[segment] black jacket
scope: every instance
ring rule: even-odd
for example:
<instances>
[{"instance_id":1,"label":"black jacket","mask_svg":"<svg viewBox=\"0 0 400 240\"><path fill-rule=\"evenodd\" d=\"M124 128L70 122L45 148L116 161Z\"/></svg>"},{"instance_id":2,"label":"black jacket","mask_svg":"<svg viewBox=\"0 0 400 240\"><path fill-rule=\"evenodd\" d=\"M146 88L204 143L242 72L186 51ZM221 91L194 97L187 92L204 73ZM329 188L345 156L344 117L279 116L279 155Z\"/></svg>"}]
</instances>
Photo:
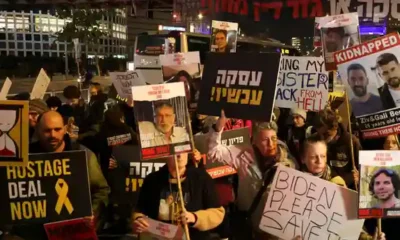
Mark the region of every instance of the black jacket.
<instances>
[{"instance_id":1,"label":"black jacket","mask_svg":"<svg viewBox=\"0 0 400 240\"><path fill-rule=\"evenodd\" d=\"M197 211L204 210L222 208L220 206L213 181L208 173L203 168L187 167L186 175L186 179L182 181L182 194L184 195L186 211L195 212L198 218L197 222L203 221L201 222L209 221L214 223L219 222L217 225L222 222L223 214L221 219L214 219L221 217L221 213L217 218L214 214L205 212L201 213ZM169 195L172 189L172 194L175 195L177 191L177 185L169 182L169 173L167 164L158 171L152 173L146 177L142 186L137 204L136 211L153 219L160 220L159 215L160 204L161 200L165 199L164 196ZM207 231L199 231L197 228L191 227L189 229L191 240L207 240L211 239L210 233Z\"/></svg>"},{"instance_id":2,"label":"black jacket","mask_svg":"<svg viewBox=\"0 0 400 240\"><path fill-rule=\"evenodd\" d=\"M389 90L389 88L387 84L385 83L382 87L377 90L379 90L380 96L384 109L389 109L397 107L393 99Z\"/></svg>"}]
</instances>

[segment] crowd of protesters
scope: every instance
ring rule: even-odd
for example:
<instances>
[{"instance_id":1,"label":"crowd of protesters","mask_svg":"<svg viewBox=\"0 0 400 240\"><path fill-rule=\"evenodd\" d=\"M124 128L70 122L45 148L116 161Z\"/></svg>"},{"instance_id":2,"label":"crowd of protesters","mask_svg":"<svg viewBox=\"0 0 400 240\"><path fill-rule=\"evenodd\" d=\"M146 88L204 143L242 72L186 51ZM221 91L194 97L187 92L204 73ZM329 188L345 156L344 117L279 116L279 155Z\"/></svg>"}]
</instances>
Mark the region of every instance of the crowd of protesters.
<instances>
[{"instance_id":1,"label":"crowd of protesters","mask_svg":"<svg viewBox=\"0 0 400 240\"><path fill-rule=\"evenodd\" d=\"M110 201L110 173L119 166L112 154L113 146L108 143L107 138L120 135L129 136L119 144L138 145L138 139L132 101L128 100L124 101L115 100L103 92L100 84L91 84L90 89L90 101L86 103L82 98L79 89L75 86L69 86L64 89L65 103L56 97L50 97L45 101L38 99L29 99L29 94L21 93L11 98L17 100L29 100L29 146L30 153L86 150L93 208L93 216L86 219L95 226L98 233L129 233L140 234L148 229L147 217L171 223L188 223L191 240L224 239L250 240L279 239L261 231L258 227L271 180L269 173L278 163L347 188L355 189L360 175L352 163L352 153L357 166L359 149L376 149L399 150L398 136L389 136L385 139L371 140L358 139L356 130L351 136L348 129L336 110L327 108L317 113L312 114L300 109L274 109L274 122L253 122L242 119L227 119L223 111L219 117L196 114L192 115L192 127L193 135L208 134L209 159L227 164L237 170L237 174L213 180L205 170L198 150L190 154L179 154L176 167L173 158L166 160L167 164L158 171L147 176L142 186L138 201L133 203L128 215L125 211L118 211L119 206ZM378 237L376 220L368 219L365 223L359 239L389 240L398 239L396 228L399 219L382 219L382 232ZM183 191L190 194L185 198L185 210L177 204L174 216L164 216L159 205L161 196L165 189L172 190L177 188L177 175L181 178ZM1 226L4 233L3 239L47 239L43 225L20 225L16 226ZM221 131L248 127L253 146L246 149L225 146L221 144ZM235 151L242 151L242 156L237 159Z\"/></svg>"}]
</instances>

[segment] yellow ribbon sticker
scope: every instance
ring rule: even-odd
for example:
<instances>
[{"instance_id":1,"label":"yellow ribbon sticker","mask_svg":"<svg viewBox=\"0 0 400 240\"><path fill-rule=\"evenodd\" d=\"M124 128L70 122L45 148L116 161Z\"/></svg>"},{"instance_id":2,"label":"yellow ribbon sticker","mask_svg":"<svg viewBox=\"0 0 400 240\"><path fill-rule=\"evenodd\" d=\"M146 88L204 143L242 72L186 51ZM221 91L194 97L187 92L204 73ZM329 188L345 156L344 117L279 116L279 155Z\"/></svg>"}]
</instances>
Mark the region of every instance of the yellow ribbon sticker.
<instances>
[{"instance_id":1,"label":"yellow ribbon sticker","mask_svg":"<svg viewBox=\"0 0 400 240\"><path fill-rule=\"evenodd\" d=\"M57 183L56 181L55 189L58 195L59 196L56 205L55 210L59 215L61 211L63 207L64 205L69 213L70 215L74 210L74 209L67 195L68 193L69 188L66 182L62 179L58 179Z\"/></svg>"}]
</instances>

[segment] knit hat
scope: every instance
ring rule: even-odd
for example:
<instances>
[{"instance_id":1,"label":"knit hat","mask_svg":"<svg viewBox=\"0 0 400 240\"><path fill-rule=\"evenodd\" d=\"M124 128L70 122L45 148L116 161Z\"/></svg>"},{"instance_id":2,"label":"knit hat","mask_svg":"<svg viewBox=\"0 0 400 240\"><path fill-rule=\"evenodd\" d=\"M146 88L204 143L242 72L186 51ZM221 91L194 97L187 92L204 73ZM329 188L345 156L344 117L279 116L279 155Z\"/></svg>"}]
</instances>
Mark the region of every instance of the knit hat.
<instances>
[{"instance_id":1,"label":"knit hat","mask_svg":"<svg viewBox=\"0 0 400 240\"><path fill-rule=\"evenodd\" d=\"M36 113L41 114L49 110L49 109L47 105L43 100L39 99L34 99L29 101L29 111L32 112L38 112Z\"/></svg>"},{"instance_id":2,"label":"knit hat","mask_svg":"<svg viewBox=\"0 0 400 240\"><path fill-rule=\"evenodd\" d=\"M297 115L301 117L305 120L307 119L307 112L305 110L297 108L293 109L291 109L291 112L293 116Z\"/></svg>"}]
</instances>

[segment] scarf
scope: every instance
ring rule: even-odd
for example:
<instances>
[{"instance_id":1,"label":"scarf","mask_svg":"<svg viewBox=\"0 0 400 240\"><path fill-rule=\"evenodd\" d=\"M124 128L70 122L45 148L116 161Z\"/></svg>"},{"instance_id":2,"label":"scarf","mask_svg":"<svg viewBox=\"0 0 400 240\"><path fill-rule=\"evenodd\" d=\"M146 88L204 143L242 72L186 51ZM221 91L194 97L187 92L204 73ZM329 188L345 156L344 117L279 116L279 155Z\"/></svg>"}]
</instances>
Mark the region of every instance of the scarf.
<instances>
[{"instance_id":1,"label":"scarf","mask_svg":"<svg viewBox=\"0 0 400 240\"><path fill-rule=\"evenodd\" d=\"M316 174L310 173L306 166L304 164L302 168L302 172L309 174L313 176L318 177L327 181L330 181L332 177L331 172L331 168L327 165L324 171L321 172Z\"/></svg>"}]
</instances>

